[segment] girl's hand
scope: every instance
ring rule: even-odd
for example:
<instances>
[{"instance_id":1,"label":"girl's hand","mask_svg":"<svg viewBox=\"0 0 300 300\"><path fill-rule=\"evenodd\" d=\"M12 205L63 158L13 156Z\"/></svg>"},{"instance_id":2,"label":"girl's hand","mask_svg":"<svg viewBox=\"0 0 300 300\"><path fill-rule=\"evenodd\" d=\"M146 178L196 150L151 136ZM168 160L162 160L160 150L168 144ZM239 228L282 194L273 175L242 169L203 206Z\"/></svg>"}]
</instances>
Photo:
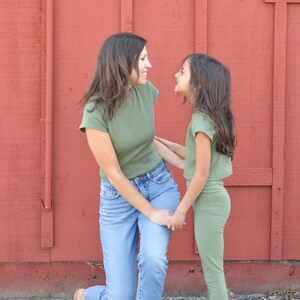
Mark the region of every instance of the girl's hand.
<instances>
[{"instance_id":1,"label":"girl's hand","mask_svg":"<svg viewBox=\"0 0 300 300\"><path fill-rule=\"evenodd\" d=\"M179 144L157 136L154 136L154 140L155 140L160 143L167 147L170 150L176 154L180 159L185 160L186 157L185 148L184 146Z\"/></svg>"},{"instance_id":2,"label":"girl's hand","mask_svg":"<svg viewBox=\"0 0 300 300\"><path fill-rule=\"evenodd\" d=\"M172 229L174 231L176 229L181 229L183 225L187 224L185 222L186 216L186 212L184 212L176 210L172 218L171 217L171 222L168 228Z\"/></svg>"},{"instance_id":3,"label":"girl's hand","mask_svg":"<svg viewBox=\"0 0 300 300\"><path fill-rule=\"evenodd\" d=\"M154 139L158 140L160 142L166 146L168 148L173 151L172 148L173 142L170 141L156 136L154 136Z\"/></svg>"},{"instance_id":4,"label":"girl's hand","mask_svg":"<svg viewBox=\"0 0 300 300\"><path fill-rule=\"evenodd\" d=\"M173 212L165 209L154 209L151 214L148 217L152 222L159 225L168 226L169 229L171 218L173 214Z\"/></svg>"}]
</instances>

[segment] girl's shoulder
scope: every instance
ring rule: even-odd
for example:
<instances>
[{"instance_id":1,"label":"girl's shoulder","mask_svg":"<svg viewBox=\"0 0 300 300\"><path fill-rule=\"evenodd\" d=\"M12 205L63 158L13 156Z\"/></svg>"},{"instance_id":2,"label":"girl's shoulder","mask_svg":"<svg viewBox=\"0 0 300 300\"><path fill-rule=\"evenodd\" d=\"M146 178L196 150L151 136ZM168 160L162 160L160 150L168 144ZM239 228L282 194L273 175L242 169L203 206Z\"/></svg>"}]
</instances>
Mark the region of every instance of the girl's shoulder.
<instances>
[{"instance_id":1,"label":"girl's shoulder","mask_svg":"<svg viewBox=\"0 0 300 300\"><path fill-rule=\"evenodd\" d=\"M194 112L192 116L192 118L190 126L190 129L192 132L194 136L196 132L203 132L213 141L215 130L214 124L210 117L205 113L203 112Z\"/></svg>"},{"instance_id":2,"label":"girl's shoulder","mask_svg":"<svg viewBox=\"0 0 300 300\"><path fill-rule=\"evenodd\" d=\"M205 113L201 111L195 111L197 112L193 112L192 116L192 120L193 120L197 121L195 120L206 122L212 124L213 124L213 122L211 118Z\"/></svg>"}]
</instances>

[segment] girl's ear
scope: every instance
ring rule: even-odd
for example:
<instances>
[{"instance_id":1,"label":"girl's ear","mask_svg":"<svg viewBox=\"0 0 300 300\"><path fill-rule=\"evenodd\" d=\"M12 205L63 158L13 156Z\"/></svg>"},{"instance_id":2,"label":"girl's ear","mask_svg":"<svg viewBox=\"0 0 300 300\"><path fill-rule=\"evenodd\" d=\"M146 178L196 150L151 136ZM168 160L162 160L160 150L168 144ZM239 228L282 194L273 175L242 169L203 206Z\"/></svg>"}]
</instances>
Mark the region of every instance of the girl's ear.
<instances>
[{"instance_id":1,"label":"girl's ear","mask_svg":"<svg viewBox=\"0 0 300 300\"><path fill-rule=\"evenodd\" d=\"M196 96L197 94L197 87L196 89L195 87L191 89L191 92L189 98L189 100L191 103Z\"/></svg>"},{"instance_id":2,"label":"girl's ear","mask_svg":"<svg viewBox=\"0 0 300 300\"><path fill-rule=\"evenodd\" d=\"M197 86L193 88L193 96L200 93L198 92L201 92L202 88L201 84L198 84Z\"/></svg>"}]
</instances>

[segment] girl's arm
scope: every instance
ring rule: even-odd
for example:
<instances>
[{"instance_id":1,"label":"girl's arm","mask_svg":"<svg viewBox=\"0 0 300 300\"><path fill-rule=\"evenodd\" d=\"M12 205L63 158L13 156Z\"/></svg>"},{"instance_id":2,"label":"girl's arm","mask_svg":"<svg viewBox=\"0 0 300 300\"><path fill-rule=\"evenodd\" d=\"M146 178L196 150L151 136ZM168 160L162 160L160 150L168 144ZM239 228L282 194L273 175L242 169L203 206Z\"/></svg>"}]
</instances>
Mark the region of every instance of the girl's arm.
<instances>
[{"instance_id":1,"label":"girl's arm","mask_svg":"<svg viewBox=\"0 0 300 300\"><path fill-rule=\"evenodd\" d=\"M183 170L184 168L184 159L183 159L178 155L174 152L172 151L164 144L157 139L153 139L153 144L156 150L161 157L167 162L174 166Z\"/></svg>"},{"instance_id":2,"label":"girl's arm","mask_svg":"<svg viewBox=\"0 0 300 300\"><path fill-rule=\"evenodd\" d=\"M154 138L163 144L173 152L177 154L177 155L183 159L185 159L185 147L181 145L165 139L155 136Z\"/></svg>"},{"instance_id":3,"label":"girl's arm","mask_svg":"<svg viewBox=\"0 0 300 300\"><path fill-rule=\"evenodd\" d=\"M196 164L195 173L188 187L186 192L174 214L171 220L171 226L168 226L173 230L181 228L185 221L186 215L187 212L192 205L203 189L207 181L209 174L211 155L211 141L208 136L204 133L198 132L195 137L196 149Z\"/></svg>"},{"instance_id":4,"label":"girl's arm","mask_svg":"<svg viewBox=\"0 0 300 300\"><path fill-rule=\"evenodd\" d=\"M109 181L125 199L154 223L161 225L168 225L170 220L171 213L167 210L159 210L154 207L138 192L127 178L126 178L121 169L114 149L110 137L108 133L103 132L90 128L86 128L86 133L89 146L99 166L105 173Z\"/></svg>"}]
</instances>

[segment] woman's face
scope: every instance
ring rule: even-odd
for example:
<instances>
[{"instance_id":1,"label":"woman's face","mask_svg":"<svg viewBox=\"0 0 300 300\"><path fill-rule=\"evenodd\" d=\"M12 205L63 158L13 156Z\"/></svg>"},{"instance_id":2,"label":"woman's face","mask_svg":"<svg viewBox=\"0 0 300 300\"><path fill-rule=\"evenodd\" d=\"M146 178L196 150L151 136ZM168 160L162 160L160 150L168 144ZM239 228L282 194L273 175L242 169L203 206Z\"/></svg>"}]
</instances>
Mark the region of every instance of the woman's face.
<instances>
[{"instance_id":1,"label":"woman's face","mask_svg":"<svg viewBox=\"0 0 300 300\"><path fill-rule=\"evenodd\" d=\"M191 77L190 69L190 65L188 60L185 60L179 71L175 74L176 81L176 85L175 86L174 91L181 94L189 99L191 95L191 87L190 83Z\"/></svg>"},{"instance_id":2,"label":"woman's face","mask_svg":"<svg viewBox=\"0 0 300 300\"><path fill-rule=\"evenodd\" d=\"M130 86L137 85L145 85L147 81L147 77L149 69L153 67L152 66L148 58L148 55L146 47L144 47L139 57L138 63L139 75L138 77L137 73L135 69L133 69L130 75Z\"/></svg>"}]
</instances>

